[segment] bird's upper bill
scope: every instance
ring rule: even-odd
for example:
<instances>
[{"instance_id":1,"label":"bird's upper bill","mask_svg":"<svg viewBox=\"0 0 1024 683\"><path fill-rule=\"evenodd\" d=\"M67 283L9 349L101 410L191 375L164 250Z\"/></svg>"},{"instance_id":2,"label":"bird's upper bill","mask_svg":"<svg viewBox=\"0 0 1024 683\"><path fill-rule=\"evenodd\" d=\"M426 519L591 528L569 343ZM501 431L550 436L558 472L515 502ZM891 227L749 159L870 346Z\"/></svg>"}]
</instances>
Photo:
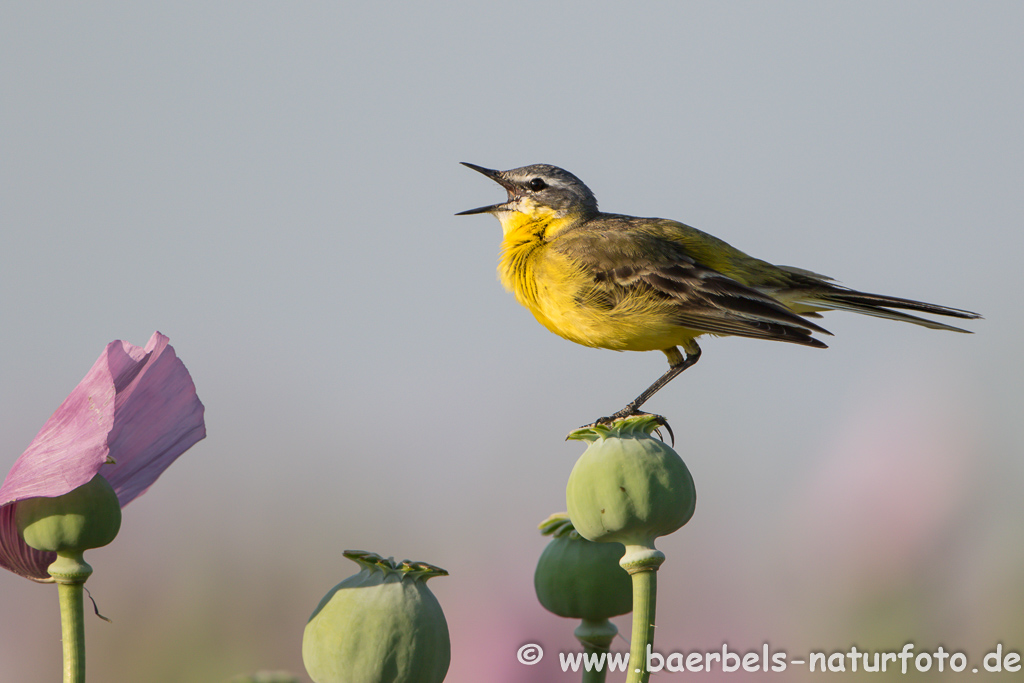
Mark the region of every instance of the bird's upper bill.
<instances>
[{"instance_id":1,"label":"bird's upper bill","mask_svg":"<svg viewBox=\"0 0 1024 683\"><path fill-rule=\"evenodd\" d=\"M460 212L454 215L468 215L484 213L489 213L506 208L507 203L512 201L517 197L519 193L515 185L511 182L503 177L501 171L490 169L466 162L459 162L466 166L477 171L498 183L508 192L508 198L507 202L480 207Z\"/></svg>"}]
</instances>

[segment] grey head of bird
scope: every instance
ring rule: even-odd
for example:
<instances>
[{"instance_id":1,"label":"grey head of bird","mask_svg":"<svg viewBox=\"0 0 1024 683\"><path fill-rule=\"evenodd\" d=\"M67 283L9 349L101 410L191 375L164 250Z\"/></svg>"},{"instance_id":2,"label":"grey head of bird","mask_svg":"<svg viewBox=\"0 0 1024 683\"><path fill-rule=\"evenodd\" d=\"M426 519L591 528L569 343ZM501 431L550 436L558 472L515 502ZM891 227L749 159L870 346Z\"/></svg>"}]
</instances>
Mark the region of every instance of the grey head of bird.
<instances>
[{"instance_id":1,"label":"grey head of bird","mask_svg":"<svg viewBox=\"0 0 1024 683\"><path fill-rule=\"evenodd\" d=\"M455 215L513 212L532 213L539 207L545 208L560 216L578 213L587 216L598 214L598 205L594 194L581 180L571 173L553 165L537 164L504 171L493 170L462 161L462 164L492 179L507 191L508 197L506 202L477 208L461 212Z\"/></svg>"}]
</instances>

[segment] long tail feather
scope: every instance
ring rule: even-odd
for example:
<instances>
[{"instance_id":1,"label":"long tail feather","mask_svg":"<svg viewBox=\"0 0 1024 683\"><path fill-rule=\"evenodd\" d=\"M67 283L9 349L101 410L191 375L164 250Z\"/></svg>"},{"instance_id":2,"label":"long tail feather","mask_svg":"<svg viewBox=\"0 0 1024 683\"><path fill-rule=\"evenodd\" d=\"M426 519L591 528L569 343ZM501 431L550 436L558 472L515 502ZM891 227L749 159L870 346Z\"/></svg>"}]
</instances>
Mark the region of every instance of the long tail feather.
<instances>
[{"instance_id":1,"label":"long tail feather","mask_svg":"<svg viewBox=\"0 0 1024 683\"><path fill-rule=\"evenodd\" d=\"M848 290L836 287L824 292L817 292L798 303L813 306L820 306L840 310L844 310L882 318L904 321L930 328L967 333L971 331L901 312L893 309L909 310L964 319L977 319L982 316L974 312L931 304L902 298Z\"/></svg>"}]
</instances>

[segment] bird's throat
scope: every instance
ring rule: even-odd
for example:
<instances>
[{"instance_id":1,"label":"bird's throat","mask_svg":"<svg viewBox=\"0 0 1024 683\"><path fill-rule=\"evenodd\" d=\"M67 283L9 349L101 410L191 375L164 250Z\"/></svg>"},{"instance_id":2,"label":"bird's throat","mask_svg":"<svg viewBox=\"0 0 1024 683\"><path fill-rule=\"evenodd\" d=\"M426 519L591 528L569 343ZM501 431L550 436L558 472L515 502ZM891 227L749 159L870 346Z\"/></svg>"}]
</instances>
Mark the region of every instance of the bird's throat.
<instances>
[{"instance_id":1,"label":"bird's throat","mask_svg":"<svg viewBox=\"0 0 1024 683\"><path fill-rule=\"evenodd\" d=\"M527 211L519 210L503 211L496 214L501 224L505 241L511 240L515 241L548 240L566 228L579 222L581 218L580 214L556 211L547 207L534 205L526 207Z\"/></svg>"}]
</instances>

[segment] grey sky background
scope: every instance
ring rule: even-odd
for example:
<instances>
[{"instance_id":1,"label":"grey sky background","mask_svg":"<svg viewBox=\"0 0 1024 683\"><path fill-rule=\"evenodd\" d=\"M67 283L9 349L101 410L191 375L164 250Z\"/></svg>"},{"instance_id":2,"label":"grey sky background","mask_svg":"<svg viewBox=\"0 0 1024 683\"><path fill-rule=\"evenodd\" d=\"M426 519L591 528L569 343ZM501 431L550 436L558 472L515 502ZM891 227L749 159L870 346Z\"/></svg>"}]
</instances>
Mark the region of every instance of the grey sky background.
<instances>
[{"instance_id":1,"label":"grey sky background","mask_svg":"<svg viewBox=\"0 0 1024 683\"><path fill-rule=\"evenodd\" d=\"M88 585L113 624L87 620L91 679L129 681L219 681L257 668L302 671L300 645L304 622L323 594L355 569L340 553L351 547L438 564L452 573L430 583L448 614L454 650L450 681L558 681L555 651L575 648L571 624L544 612L533 596L531 571L545 543L534 526L564 505L564 482L583 446L562 441L570 429L621 407L665 369L664 356L585 349L548 334L494 277L501 229L491 216L453 217L454 212L501 200L501 188L456 162L503 168L550 162L574 172L594 190L604 210L681 219L763 259L829 274L848 286L979 311L986 317L962 336L838 312L823 319L834 336L827 351L738 339L708 339L702 360L648 404L671 420L699 493L691 524L658 544L669 557L661 572L658 648L759 650L763 642L791 651L947 646L979 659L998 642L1024 648L1022 498L1021 226L1024 219L1024 6L1015 2L553 3L234 3L7 4L0 12L0 457L6 470L113 338L143 345L155 329L168 335L206 404L208 435L126 511L120 538L88 557L96 570ZM10 575L0 577L0 680L53 681L60 664L56 592ZM515 651L525 642L543 643L550 657L532 669L516 664Z\"/></svg>"}]
</instances>

